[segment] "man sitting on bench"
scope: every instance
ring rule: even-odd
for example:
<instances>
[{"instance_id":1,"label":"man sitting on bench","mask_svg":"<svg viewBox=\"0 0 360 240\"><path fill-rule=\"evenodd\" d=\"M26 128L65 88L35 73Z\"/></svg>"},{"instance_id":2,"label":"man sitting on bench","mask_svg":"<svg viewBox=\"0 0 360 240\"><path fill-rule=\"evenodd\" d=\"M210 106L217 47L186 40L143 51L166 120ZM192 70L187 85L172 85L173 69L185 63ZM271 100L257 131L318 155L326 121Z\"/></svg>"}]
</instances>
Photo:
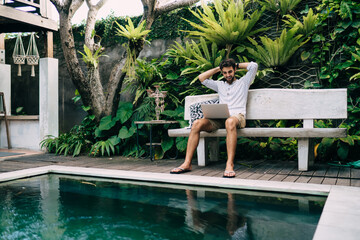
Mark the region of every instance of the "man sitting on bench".
<instances>
[{"instance_id":1,"label":"man sitting on bench","mask_svg":"<svg viewBox=\"0 0 360 240\"><path fill-rule=\"evenodd\" d=\"M203 118L195 121L192 126L187 145L185 160L183 164L178 167L171 170L170 173L175 174L185 173L191 171L191 163L193 155L199 143L200 133L202 131L212 132L225 127L227 132L226 142L227 148L227 159L225 171L223 177L227 178L231 178L235 177L234 166L234 161L237 143L237 128L244 128L246 123L245 119L246 115L246 106L249 87L255 77L258 67L257 63L253 62L247 63L237 63L232 59L228 59L221 62L220 66L209 70L199 75L199 79L203 85L217 92L219 96L219 104L228 104L230 115L230 117L226 119L207 119ZM238 68L247 69L248 71L245 76L238 79L235 78L235 73ZM221 71L222 75L223 74L225 81L216 81L208 78Z\"/></svg>"}]
</instances>

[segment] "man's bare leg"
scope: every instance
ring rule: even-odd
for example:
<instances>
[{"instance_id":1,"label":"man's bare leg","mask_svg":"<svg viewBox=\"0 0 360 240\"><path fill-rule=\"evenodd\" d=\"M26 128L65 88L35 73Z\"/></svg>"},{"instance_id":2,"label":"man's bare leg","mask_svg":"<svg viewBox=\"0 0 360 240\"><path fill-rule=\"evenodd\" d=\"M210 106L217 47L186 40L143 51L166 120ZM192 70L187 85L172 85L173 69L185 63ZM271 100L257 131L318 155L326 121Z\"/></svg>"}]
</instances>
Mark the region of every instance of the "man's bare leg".
<instances>
[{"instance_id":1,"label":"man's bare leg","mask_svg":"<svg viewBox=\"0 0 360 240\"><path fill-rule=\"evenodd\" d=\"M200 132L202 131L206 131L210 132L214 129L212 125L208 119L197 119L193 124L189 136L186 153L185 160L179 167L172 170L170 171L173 172L179 172L184 171L181 169L187 170L191 170L191 164L192 158L197 147L199 142L200 136Z\"/></svg>"},{"instance_id":2,"label":"man's bare leg","mask_svg":"<svg viewBox=\"0 0 360 240\"><path fill-rule=\"evenodd\" d=\"M225 125L227 133L226 141L227 151L227 159L226 166L224 174L225 177L233 177L235 176L234 167L234 161L237 143L237 126L239 122L239 120L235 117L231 117L226 120Z\"/></svg>"}]
</instances>

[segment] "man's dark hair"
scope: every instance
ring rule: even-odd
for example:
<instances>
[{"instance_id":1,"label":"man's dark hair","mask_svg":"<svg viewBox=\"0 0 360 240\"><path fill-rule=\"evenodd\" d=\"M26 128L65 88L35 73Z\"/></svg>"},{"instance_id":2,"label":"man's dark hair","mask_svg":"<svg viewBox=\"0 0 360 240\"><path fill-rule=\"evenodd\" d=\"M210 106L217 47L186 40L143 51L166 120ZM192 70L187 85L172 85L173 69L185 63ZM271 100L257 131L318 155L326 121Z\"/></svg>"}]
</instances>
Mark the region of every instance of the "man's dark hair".
<instances>
[{"instance_id":1,"label":"man's dark hair","mask_svg":"<svg viewBox=\"0 0 360 240\"><path fill-rule=\"evenodd\" d=\"M230 59L223 60L220 64L219 66L221 70L225 67L233 67L235 70L236 66L236 63L234 59L230 58Z\"/></svg>"}]
</instances>

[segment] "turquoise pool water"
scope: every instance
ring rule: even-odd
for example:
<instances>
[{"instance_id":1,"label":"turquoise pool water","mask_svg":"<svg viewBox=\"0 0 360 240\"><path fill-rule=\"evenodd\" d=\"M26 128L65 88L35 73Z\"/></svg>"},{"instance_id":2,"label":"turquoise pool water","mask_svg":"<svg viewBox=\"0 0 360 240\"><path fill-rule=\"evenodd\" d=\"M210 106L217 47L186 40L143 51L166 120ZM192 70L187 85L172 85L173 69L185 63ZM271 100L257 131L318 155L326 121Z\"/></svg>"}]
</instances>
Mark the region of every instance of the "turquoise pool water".
<instances>
[{"instance_id":1,"label":"turquoise pool water","mask_svg":"<svg viewBox=\"0 0 360 240\"><path fill-rule=\"evenodd\" d=\"M123 181L104 179L66 176L62 175L45 175L37 177L14 181L0 184L0 239L287 239L312 239L324 205L326 198L313 196L287 195L276 193L269 193L208 188L197 188L190 186Z\"/></svg>"}]
</instances>

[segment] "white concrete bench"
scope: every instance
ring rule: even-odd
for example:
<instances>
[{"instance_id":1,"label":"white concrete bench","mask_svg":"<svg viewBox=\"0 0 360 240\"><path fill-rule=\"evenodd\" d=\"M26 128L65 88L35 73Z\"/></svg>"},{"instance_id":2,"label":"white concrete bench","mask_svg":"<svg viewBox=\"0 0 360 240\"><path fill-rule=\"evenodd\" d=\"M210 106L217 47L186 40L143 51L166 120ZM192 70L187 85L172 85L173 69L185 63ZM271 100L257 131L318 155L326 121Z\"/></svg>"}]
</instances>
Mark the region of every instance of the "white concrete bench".
<instances>
[{"instance_id":1,"label":"white concrete bench","mask_svg":"<svg viewBox=\"0 0 360 240\"><path fill-rule=\"evenodd\" d=\"M255 89L249 91L247 106L247 120L303 120L303 128L246 128L238 130L238 137L293 137L298 139L298 167L299 171L307 171L312 165L314 161L314 147L312 142L312 138L334 137L339 138L346 137L346 128L314 128L314 119L347 119L347 89ZM219 137L226 137L226 129L220 129L211 133L201 132L200 137L199 145L197 149L198 166L206 166L208 161L217 161L219 150ZM218 94L208 94L204 95L189 96L185 98L185 105L184 120L190 120L190 112L189 108L192 104L217 98ZM171 137L188 137L190 132L190 128L169 129L167 134Z\"/></svg>"}]
</instances>

